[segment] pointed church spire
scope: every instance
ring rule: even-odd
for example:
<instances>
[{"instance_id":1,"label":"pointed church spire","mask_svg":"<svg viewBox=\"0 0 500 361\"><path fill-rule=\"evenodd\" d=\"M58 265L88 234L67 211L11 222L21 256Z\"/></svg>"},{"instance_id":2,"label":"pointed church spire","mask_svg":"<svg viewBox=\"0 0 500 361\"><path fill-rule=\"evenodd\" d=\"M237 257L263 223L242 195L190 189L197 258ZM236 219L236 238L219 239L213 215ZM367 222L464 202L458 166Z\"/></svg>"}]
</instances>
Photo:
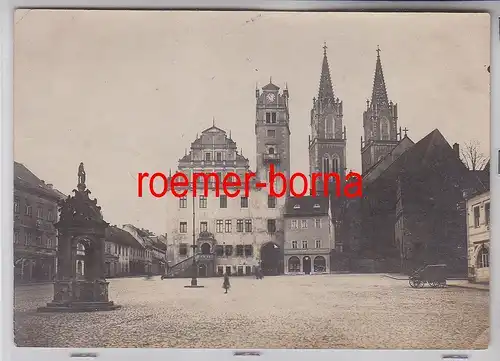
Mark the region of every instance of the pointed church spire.
<instances>
[{"instance_id":1,"label":"pointed church spire","mask_svg":"<svg viewBox=\"0 0 500 361\"><path fill-rule=\"evenodd\" d=\"M384 77L382 67L380 56L380 49L377 45L377 56L375 72L374 77L372 95L371 104L379 108L383 107L387 107L389 103L388 98Z\"/></svg>"},{"instance_id":2,"label":"pointed church spire","mask_svg":"<svg viewBox=\"0 0 500 361\"><path fill-rule=\"evenodd\" d=\"M327 56L327 46L325 41L323 48L324 52L323 53L323 60L320 81L318 98L319 100L330 99L334 99L333 87L332 84L329 67Z\"/></svg>"}]
</instances>

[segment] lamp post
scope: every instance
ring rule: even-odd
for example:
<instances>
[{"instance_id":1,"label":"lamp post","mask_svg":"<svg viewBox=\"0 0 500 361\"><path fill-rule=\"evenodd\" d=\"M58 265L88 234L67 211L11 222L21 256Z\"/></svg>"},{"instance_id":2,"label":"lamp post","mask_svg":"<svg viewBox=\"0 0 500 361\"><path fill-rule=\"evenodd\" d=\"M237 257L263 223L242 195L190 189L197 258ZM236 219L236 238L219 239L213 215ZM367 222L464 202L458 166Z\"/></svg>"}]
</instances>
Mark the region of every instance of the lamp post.
<instances>
[{"instance_id":1,"label":"lamp post","mask_svg":"<svg viewBox=\"0 0 500 361\"><path fill-rule=\"evenodd\" d=\"M193 206L192 214L193 224L192 239L193 259L193 275L191 279L191 284L183 287L188 288L202 288L205 286L202 286L198 285L197 279L198 273L198 266L196 258L196 247L197 249L196 243L195 226L196 222L195 213L195 195L194 190L196 185L194 183L192 186L193 193L192 200L192 208Z\"/></svg>"}]
</instances>

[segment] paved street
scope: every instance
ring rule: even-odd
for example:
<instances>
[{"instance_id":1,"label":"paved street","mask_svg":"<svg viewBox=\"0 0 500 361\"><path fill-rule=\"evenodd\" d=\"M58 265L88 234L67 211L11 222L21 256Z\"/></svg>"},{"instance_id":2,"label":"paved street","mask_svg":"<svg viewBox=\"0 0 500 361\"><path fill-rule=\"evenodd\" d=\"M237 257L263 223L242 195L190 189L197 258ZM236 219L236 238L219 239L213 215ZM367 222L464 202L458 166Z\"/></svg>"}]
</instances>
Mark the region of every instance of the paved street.
<instances>
[{"instance_id":1,"label":"paved street","mask_svg":"<svg viewBox=\"0 0 500 361\"><path fill-rule=\"evenodd\" d=\"M487 348L489 292L458 288L434 289L411 289L406 281L396 280L378 275L326 275L321 276L293 276L267 277L259 281L252 278L231 278L232 288L226 296L221 286L222 279L200 279L203 289L185 289L188 279L160 280L159 276L148 281L139 278L115 279L110 281L110 299L124 307L116 311L91 313L61 314L36 314L36 308L51 300L52 285L23 286L16 289L15 336L17 346L52 347L123 347L236 348L425 348L451 349Z\"/></svg>"}]
</instances>

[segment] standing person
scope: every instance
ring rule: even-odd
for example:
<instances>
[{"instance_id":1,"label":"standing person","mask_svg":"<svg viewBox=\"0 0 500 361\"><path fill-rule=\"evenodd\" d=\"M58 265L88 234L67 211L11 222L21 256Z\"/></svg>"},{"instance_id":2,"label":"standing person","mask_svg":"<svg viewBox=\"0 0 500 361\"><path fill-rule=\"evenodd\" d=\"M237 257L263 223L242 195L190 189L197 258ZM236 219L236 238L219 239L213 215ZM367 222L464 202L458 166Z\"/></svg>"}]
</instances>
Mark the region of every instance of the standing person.
<instances>
[{"instance_id":1,"label":"standing person","mask_svg":"<svg viewBox=\"0 0 500 361\"><path fill-rule=\"evenodd\" d=\"M230 287L230 285L229 276L227 272L224 275L224 279L222 287L225 289L225 294L227 294Z\"/></svg>"}]
</instances>

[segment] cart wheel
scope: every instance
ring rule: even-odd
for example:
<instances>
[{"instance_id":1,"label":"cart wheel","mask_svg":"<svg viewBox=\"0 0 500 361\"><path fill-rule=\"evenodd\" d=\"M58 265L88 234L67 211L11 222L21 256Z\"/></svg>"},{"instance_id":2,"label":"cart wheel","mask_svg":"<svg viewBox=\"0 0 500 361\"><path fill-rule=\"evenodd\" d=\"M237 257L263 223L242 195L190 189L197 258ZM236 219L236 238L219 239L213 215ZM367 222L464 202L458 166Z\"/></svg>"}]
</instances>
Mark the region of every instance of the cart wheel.
<instances>
[{"instance_id":1,"label":"cart wheel","mask_svg":"<svg viewBox=\"0 0 500 361\"><path fill-rule=\"evenodd\" d=\"M429 282L430 287L432 288L436 288L440 286L440 283L436 281L433 281Z\"/></svg>"},{"instance_id":2,"label":"cart wheel","mask_svg":"<svg viewBox=\"0 0 500 361\"><path fill-rule=\"evenodd\" d=\"M424 284L424 282L418 279L412 278L410 278L409 281L410 286L413 288L422 288Z\"/></svg>"},{"instance_id":3,"label":"cart wheel","mask_svg":"<svg viewBox=\"0 0 500 361\"><path fill-rule=\"evenodd\" d=\"M424 287L426 282L421 280L419 280L418 288L422 288Z\"/></svg>"}]
</instances>

